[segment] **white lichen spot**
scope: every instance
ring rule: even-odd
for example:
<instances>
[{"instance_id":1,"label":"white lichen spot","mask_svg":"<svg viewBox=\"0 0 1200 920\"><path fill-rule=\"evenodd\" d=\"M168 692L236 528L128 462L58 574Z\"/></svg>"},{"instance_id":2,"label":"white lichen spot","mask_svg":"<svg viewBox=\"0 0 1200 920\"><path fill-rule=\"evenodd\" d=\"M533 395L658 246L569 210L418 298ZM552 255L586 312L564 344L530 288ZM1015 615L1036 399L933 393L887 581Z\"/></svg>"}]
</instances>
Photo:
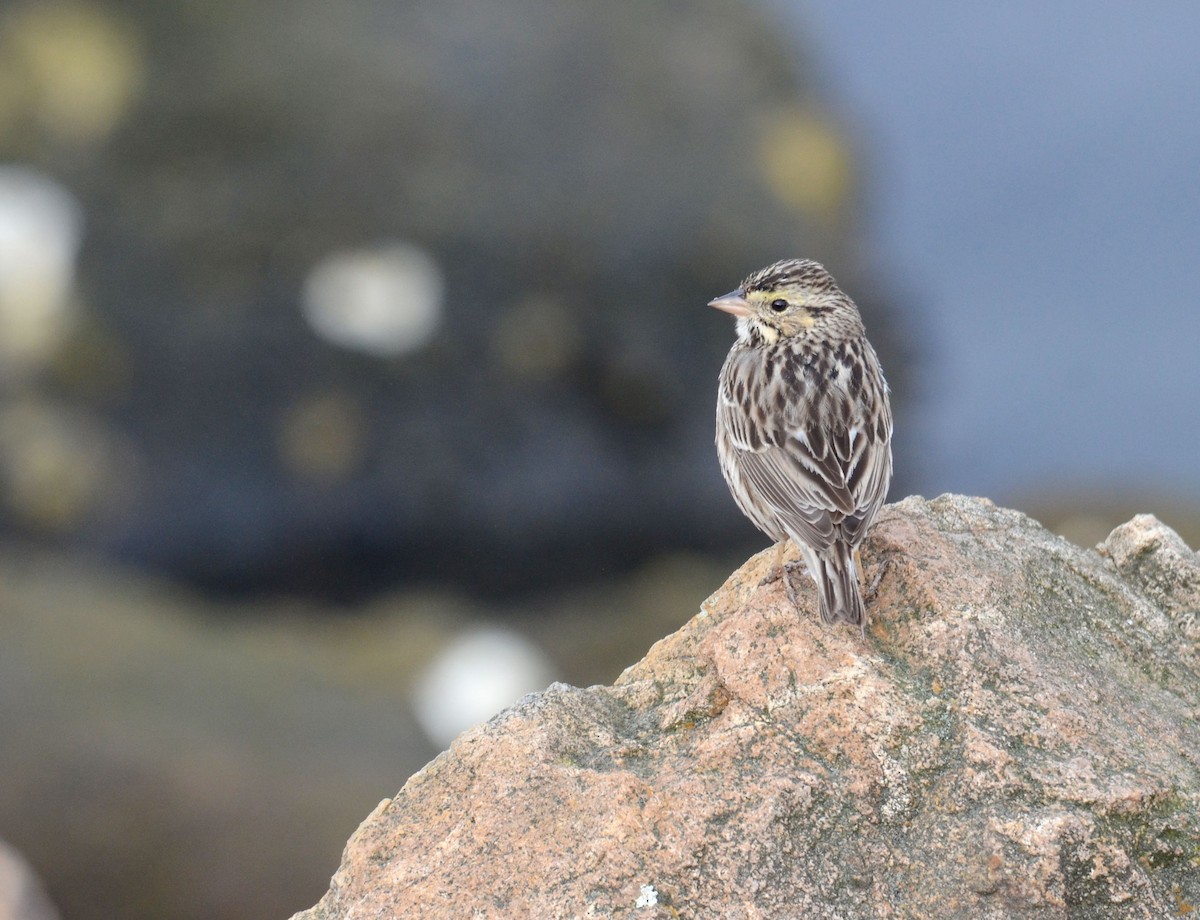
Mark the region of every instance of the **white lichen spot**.
<instances>
[{"instance_id":1,"label":"white lichen spot","mask_svg":"<svg viewBox=\"0 0 1200 920\"><path fill-rule=\"evenodd\" d=\"M880 814L886 820L895 820L913 807L909 773L901 763L890 755L881 745L877 745L873 751L880 765L884 781L884 799L880 807Z\"/></svg>"},{"instance_id":2,"label":"white lichen spot","mask_svg":"<svg viewBox=\"0 0 1200 920\"><path fill-rule=\"evenodd\" d=\"M641 908L658 906L658 893L653 885L647 884L641 886L639 897L635 900L635 908Z\"/></svg>"}]
</instances>

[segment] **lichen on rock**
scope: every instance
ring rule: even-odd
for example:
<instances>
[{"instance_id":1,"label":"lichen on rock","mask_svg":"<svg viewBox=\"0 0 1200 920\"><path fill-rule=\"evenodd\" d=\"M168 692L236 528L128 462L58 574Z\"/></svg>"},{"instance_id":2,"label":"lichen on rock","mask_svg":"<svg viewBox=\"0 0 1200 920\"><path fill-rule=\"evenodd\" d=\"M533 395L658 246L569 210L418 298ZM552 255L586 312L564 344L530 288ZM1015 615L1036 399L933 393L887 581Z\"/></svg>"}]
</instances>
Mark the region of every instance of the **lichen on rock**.
<instances>
[{"instance_id":1,"label":"lichen on rock","mask_svg":"<svg viewBox=\"0 0 1200 920\"><path fill-rule=\"evenodd\" d=\"M946 495L930 501L912 497L884 510L862 553L868 582L878 579L868 632L823 627L811 609L792 609L767 550L746 562L681 629L663 639L610 687L550 687L464 735L374 812L351 838L327 896L296 920L374 916L519 917L1169 917L1200 903L1200 695L1195 638L1200 561L1165 525L1143 516L1117 529L1097 551L1076 548L1024 516L979 499Z\"/></svg>"}]
</instances>

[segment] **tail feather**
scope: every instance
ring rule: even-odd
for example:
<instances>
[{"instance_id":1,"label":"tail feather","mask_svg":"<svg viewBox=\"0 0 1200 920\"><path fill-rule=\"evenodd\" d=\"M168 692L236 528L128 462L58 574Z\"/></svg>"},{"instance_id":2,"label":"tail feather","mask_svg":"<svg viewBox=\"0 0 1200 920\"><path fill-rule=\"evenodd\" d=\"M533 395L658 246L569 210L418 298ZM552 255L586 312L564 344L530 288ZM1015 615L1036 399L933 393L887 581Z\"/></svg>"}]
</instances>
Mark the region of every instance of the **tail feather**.
<instances>
[{"instance_id":1,"label":"tail feather","mask_svg":"<svg viewBox=\"0 0 1200 920\"><path fill-rule=\"evenodd\" d=\"M818 588L820 615L823 622L829 624L844 622L858 626L865 630L866 616L857 570L853 556L853 549L848 543L838 542L831 547L829 552L817 556L815 560L816 566L810 568Z\"/></svg>"}]
</instances>

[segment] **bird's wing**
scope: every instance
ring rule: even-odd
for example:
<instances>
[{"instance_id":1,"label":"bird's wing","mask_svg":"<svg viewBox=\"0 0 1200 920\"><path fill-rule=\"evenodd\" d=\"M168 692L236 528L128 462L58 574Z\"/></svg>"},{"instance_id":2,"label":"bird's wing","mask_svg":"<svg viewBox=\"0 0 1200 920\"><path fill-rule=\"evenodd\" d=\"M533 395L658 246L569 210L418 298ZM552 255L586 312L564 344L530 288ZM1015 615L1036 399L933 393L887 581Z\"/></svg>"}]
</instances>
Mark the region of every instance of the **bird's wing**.
<instances>
[{"instance_id":1,"label":"bird's wing","mask_svg":"<svg viewBox=\"0 0 1200 920\"><path fill-rule=\"evenodd\" d=\"M864 379L869 382L862 391L862 399L857 402L857 425L863 436L860 441L856 441L851 463L847 466L847 483L858 511L843 522L842 527L845 538L854 545L860 543L886 498L892 475L892 461L891 440L893 429L893 421L885 382L874 351L865 341L861 358L865 364Z\"/></svg>"},{"instance_id":2,"label":"bird's wing","mask_svg":"<svg viewBox=\"0 0 1200 920\"><path fill-rule=\"evenodd\" d=\"M841 527L844 538L853 545L859 544L865 536L865 532L885 500L891 477L892 465L892 455L890 442L891 430L891 421L889 416L884 426L877 426L863 440L853 466L849 468L847 480L858 510L843 521Z\"/></svg>"},{"instance_id":3,"label":"bird's wing","mask_svg":"<svg viewBox=\"0 0 1200 920\"><path fill-rule=\"evenodd\" d=\"M770 504L783 529L796 538L818 550L826 549L832 545L837 535L832 512L837 510L831 501L823 477L805 464L800 455L778 448L768 448L760 452L744 454L740 459L743 474L764 501Z\"/></svg>"},{"instance_id":4,"label":"bird's wing","mask_svg":"<svg viewBox=\"0 0 1200 920\"><path fill-rule=\"evenodd\" d=\"M884 498L891 472L890 414L881 423L867 418L861 402L835 387L818 391L800 374L785 380L762 370L766 363L748 354L733 370L730 392L723 394L719 410L737 452L739 468L756 492L769 504L786 530L818 550L827 548L838 538L857 545Z\"/></svg>"},{"instance_id":5,"label":"bird's wing","mask_svg":"<svg viewBox=\"0 0 1200 920\"><path fill-rule=\"evenodd\" d=\"M789 377L784 392L778 375L770 373L761 353L749 350L731 359L718 407L719 418L734 448L738 469L754 493L767 504L785 530L816 549L830 546L835 538L834 513L840 518L854 510L841 466L827 450L825 441L817 436L818 450L813 451L807 427L789 411L804 403L806 383L801 374Z\"/></svg>"}]
</instances>

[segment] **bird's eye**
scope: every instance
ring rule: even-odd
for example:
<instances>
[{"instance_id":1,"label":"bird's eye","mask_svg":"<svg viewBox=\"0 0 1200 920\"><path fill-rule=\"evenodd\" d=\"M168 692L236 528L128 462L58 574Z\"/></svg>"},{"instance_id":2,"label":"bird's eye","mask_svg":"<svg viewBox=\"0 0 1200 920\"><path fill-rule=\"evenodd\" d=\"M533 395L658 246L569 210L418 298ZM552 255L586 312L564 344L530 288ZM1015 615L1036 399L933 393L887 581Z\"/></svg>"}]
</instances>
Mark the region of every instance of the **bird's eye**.
<instances>
[{"instance_id":1,"label":"bird's eye","mask_svg":"<svg viewBox=\"0 0 1200 920\"><path fill-rule=\"evenodd\" d=\"M787 301L783 299L777 299L771 302L770 306L773 311L781 313L787 309L789 305Z\"/></svg>"}]
</instances>

